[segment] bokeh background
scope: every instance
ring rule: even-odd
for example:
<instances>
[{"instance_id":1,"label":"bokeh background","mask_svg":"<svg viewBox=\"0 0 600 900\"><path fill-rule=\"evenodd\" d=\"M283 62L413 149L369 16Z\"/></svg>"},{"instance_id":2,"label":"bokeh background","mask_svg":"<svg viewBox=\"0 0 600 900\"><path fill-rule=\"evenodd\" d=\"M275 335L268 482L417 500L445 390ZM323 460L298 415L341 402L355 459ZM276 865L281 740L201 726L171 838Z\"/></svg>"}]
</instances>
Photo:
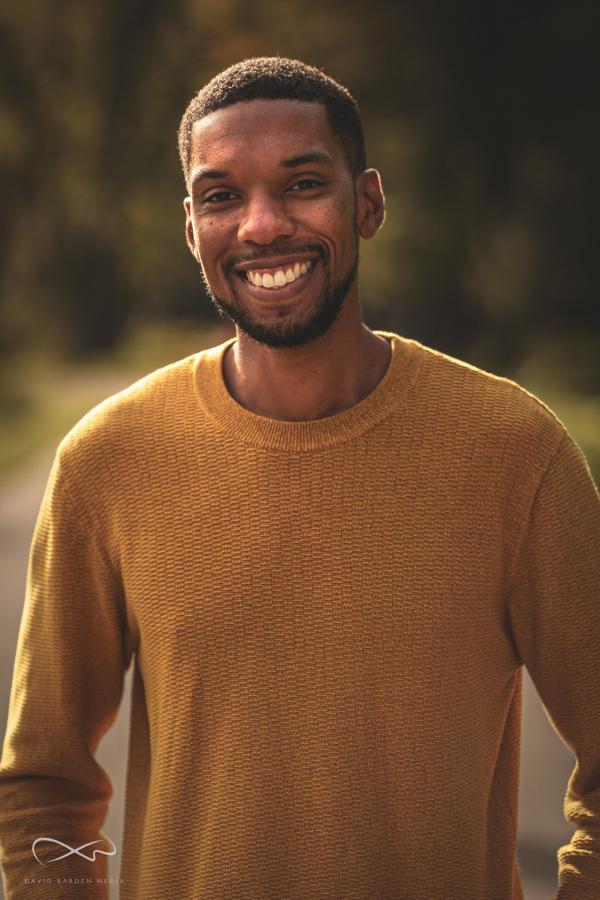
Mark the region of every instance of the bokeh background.
<instances>
[{"instance_id":1,"label":"bokeh background","mask_svg":"<svg viewBox=\"0 0 600 900\"><path fill-rule=\"evenodd\" d=\"M344 0L108 0L94 4L65 0L0 0L0 452L0 555L8 600L2 605L1 722L4 727L29 542L37 508L56 443L87 408L149 371L224 339L232 332L214 311L183 238L183 185L175 137L183 110L198 87L224 67L249 55L287 55L320 66L349 87L362 107L370 165L379 168L387 197L387 221L379 236L361 248L361 295L367 324L403 334L520 383L543 399L559 416L585 452L597 481L600 474L600 379L596 175L600 153L594 73L598 30L597 5L593 2L399 2ZM529 898L551 897L558 849L573 831L562 819L562 800L574 760L552 729L530 683L526 679L519 854ZM100 749L115 780L113 835L118 842L127 698L119 721Z\"/></svg>"}]
</instances>

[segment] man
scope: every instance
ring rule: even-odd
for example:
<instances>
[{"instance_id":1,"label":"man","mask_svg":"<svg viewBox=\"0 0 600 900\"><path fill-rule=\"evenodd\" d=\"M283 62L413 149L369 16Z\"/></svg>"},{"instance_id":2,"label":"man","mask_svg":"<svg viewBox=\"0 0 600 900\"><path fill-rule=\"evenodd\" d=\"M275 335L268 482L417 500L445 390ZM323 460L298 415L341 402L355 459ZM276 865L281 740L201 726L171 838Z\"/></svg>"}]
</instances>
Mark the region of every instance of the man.
<instances>
[{"instance_id":1,"label":"man","mask_svg":"<svg viewBox=\"0 0 600 900\"><path fill-rule=\"evenodd\" d=\"M235 321L236 337L151 374L89 412L60 444L36 526L0 781L5 877L8 900L33 895L24 880L45 873L44 897L106 897L102 876L111 846L101 831L112 787L93 754L119 708L125 668L135 659L121 890L124 900L334 900L451 900L516 900L523 897L515 854L522 664L527 666L558 732L578 756L565 799L565 814L575 829L572 842L559 850L559 900L600 897L600 644L598 640L600 501L583 454L552 411L522 387L396 334L369 330L362 321L356 280L359 238L372 238L384 220L384 201L378 173L367 168L359 113L350 93L322 73L294 60L263 58L244 61L217 76L193 99L181 122L180 147L186 183L186 236L216 307ZM45 870L31 856L31 842L41 834L75 847L100 848L94 861L45 846ZM79 895L56 876L87 879Z\"/></svg>"}]
</instances>

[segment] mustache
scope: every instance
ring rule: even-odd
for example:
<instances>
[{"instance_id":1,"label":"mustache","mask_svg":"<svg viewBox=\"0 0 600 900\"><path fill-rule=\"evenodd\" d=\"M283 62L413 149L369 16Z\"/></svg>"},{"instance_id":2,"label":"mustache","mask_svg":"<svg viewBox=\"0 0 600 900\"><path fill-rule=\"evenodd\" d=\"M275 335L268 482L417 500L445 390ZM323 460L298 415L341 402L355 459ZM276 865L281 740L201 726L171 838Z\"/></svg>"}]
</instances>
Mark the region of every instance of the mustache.
<instances>
[{"instance_id":1,"label":"mustache","mask_svg":"<svg viewBox=\"0 0 600 900\"><path fill-rule=\"evenodd\" d=\"M306 253L316 253L322 261L328 257L325 250L321 245L313 244L307 244L305 245L292 247L288 246L278 246L274 245L264 249L259 253L248 255L232 257L227 263L225 267L225 271L228 275L235 266L245 263L256 262L274 257L282 257L298 255Z\"/></svg>"}]
</instances>

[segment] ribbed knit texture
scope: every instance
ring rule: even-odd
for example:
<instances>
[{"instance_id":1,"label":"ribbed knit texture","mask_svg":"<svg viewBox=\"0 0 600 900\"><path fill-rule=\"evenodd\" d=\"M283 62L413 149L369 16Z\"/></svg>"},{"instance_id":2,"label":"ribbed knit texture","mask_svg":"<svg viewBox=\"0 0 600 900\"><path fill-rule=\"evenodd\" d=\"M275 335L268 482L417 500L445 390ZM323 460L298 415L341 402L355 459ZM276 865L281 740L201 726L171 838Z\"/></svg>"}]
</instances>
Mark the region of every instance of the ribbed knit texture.
<instances>
[{"instance_id":1,"label":"ribbed knit texture","mask_svg":"<svg viewBox=\"0 0 600 900\"><path fill-rule=\"evenodd\" d=\"M600 892L600 500L584 456L555 414L522 387L398 335L379 331L393 343L390 367L376 388L356 406L323 420L288 422L257 416L235 402L222 380L221 361L227 342L156 371L90 411L60 443L33 540L0 778L0 828L7 899L106 898L106 855L92 863L74 854L41 867L31 855L32 840L45 834L77 848L100 837L112 787L93 753L117 713L127 665L135 667L122 858L123 900L522 900L515 854L522 668L526 664L555 728L578 758L564 801L575 838L560 850L560 900L598 900ZM57 846L37 847L42 860L58 856ZM34 889L24 880L41 877L52 881ZM91 879L85 886L59 883L64 878Z\"/></svg>"}]
</instances>

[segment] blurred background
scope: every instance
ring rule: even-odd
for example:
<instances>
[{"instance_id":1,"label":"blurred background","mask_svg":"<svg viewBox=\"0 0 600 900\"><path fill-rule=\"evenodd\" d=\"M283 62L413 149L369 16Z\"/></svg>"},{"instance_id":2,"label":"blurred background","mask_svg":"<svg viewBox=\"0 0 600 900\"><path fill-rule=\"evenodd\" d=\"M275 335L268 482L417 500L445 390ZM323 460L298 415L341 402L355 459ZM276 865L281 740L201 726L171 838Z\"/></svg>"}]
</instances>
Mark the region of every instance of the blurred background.
<instances>
[{"instance_id":1,"label":"blurred background","mask_svg":"<svg viewBox=\"0 0 600 900\"><path fill-rule=\"evenodd\" d=\"M364 117L369 164L380 170L387 197L387 221L379 236L361 248L361 295L367 324L401 333L524 385L555 410L585 452L597 482L600 472L600 306L597 301L598 253L594 242L596 170L600 153L592 63L596 56L598 6L591 2L398 2L339 0L106 0L101 4L0 0L0 463L0 554L5 588L0 685L4 727L31 531L54 449L67 430L92 405L155 368L225 339L232 331L217 317L184 241L182 200L185 193L176 146L178 122L193 93L222 68L249 55L291 55L323 68L353 91ZM574 760L552 729L526 677L518 852L529 899L549 898L554 887L557 848L573 833L562 817L562 800ZM115 782L115 801L107 831L118 842L128 699L118 723L100 748Z\"/></svg>"}]
</instances>

